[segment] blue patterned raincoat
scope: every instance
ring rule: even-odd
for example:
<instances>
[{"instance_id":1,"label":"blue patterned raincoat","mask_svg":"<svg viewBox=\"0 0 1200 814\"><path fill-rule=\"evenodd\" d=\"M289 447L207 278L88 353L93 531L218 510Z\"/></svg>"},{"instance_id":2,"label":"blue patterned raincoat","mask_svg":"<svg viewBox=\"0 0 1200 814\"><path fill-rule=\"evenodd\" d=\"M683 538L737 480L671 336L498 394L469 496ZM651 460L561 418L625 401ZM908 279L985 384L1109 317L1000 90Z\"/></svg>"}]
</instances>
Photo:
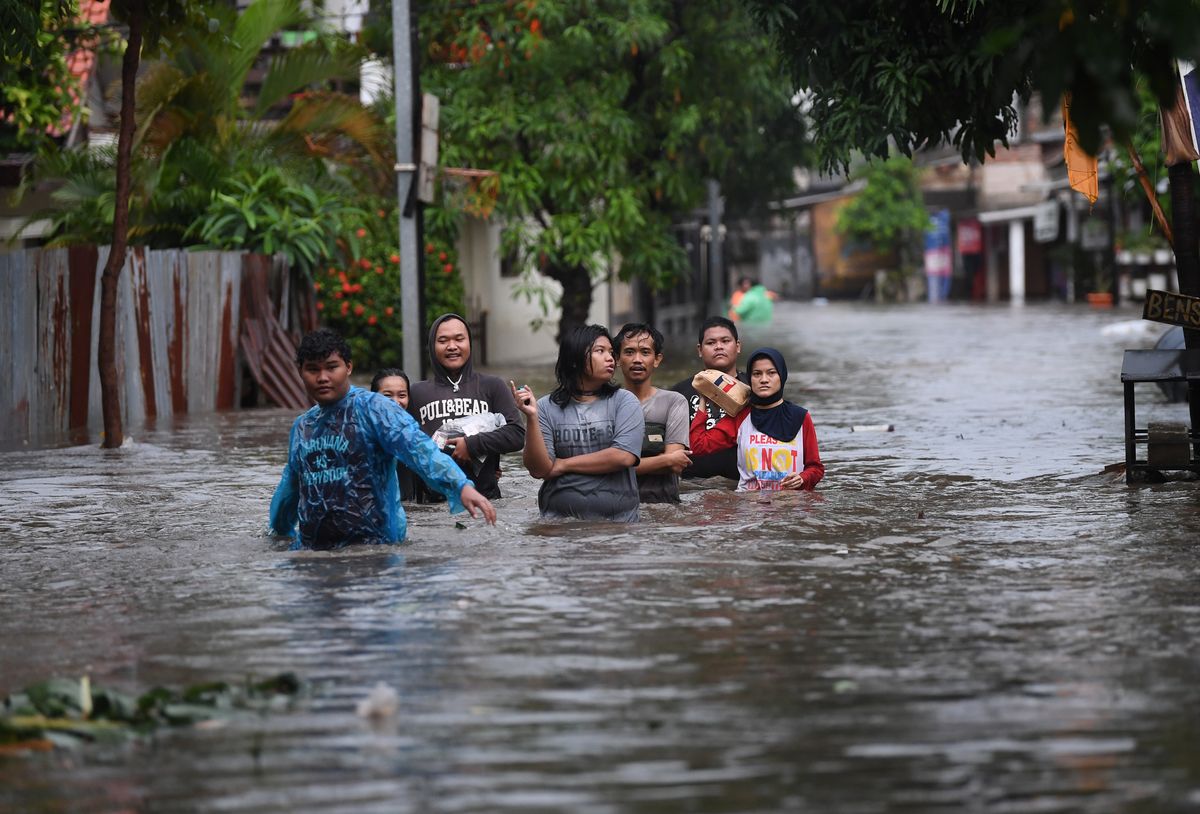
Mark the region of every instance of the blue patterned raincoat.
<instances>
[{"instance_id":1,"label":"blue patterned raincoat","mask_svg":"<svg viewBox=\"0 0 1200 814\"><path fill-rule=\"evenodd\" d=\"M396 543L405 539L407 522L399 500L396 459L423 478L430 487L446 496L451 514L464 511L459 495L464 485L473 485L449 456L440 451L409 414L385 396L352 386L347 395L333 405L312 407L296 419L290 432L288 460L270 506L270 527L275 534L293 536L293 548L337 548L354 543Z\"/></svg>"}]
</instances>

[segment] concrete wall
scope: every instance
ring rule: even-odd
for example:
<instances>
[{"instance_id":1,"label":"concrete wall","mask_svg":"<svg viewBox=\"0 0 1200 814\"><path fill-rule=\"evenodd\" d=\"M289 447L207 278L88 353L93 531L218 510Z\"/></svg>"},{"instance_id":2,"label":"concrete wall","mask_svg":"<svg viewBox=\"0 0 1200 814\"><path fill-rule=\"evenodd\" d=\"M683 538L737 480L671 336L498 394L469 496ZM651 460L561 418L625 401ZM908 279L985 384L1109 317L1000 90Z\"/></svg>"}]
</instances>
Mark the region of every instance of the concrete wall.
<instances>
[{"instance_id":1,"label":"concrete wall","mask_svg":"<svg viewBox=\"0 0 1200 814\"><path fill-rule=\"evenodd\" d=\"M461 225L458 247L465 288L468 319L476 320L481 311L486 311L488 366L554 361L557 354L556 334L558 317L557 299L561 291L557 283L535 272L533 280L544 287L549 313L544 312L536 296L531 300L519 291L530 282L523 276L501 277L500 224L496 221L467 217ZM595 286L588 321L608 326L612 331L620 327L614 320L624 321L633 310L633 297L630 285L618 281L614 283L603 282Z\"/></svg>"}]
</instances>

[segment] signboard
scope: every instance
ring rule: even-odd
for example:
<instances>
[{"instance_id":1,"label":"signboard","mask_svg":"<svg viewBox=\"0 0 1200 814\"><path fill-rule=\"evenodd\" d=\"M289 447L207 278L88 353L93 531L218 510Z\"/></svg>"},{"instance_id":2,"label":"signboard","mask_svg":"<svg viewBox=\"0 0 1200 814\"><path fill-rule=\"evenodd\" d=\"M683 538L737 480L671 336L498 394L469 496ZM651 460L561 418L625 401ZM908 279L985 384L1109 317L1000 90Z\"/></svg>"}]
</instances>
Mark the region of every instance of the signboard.
<instances>
[{"instance_id":1,"label":"signboard","mask_svg":"<svg viewBox=\"0 0 1200 814\"><path fill-rule=\"evenodd\" d=\"M924 268L927 275L938 276L950 276L952 272L951 237L951 217L948 209L940 209L931 213L929 225L925 234Z\"/></svg>"},{"instance_id":2,"label":"signboard","mask_svg":"<svg viewBox=\"0 0 1200 814\"><path fill-rule=\"evenodd\" d=\"M1147 290L1143 311L1143 319L1200 330L1200 297L1195 297L1157 290Z\"/></svg>"},{"instance_id":3,"label":"signboard","mask_svg":"<svg viewBox=\"0 0 1200 814\"><path fill-rule=\"evenodd\" d=\"M1034 216L1034 236L1036 241L1042 243L1051 242L1057 239L1059 232L1059 213L1060 209L1057 201L1051 200L1039 204L1036 208Z\"/></svg>"},{"instance_id":4,"label":"signboard","mask_svg":"<svg viewBox=\"0 0 1200 814\"><path fill-rule=\"evenodd\" d=\"M967 255L979 254L983 251L982 238L982 227L979 221L974 219L964 219L959 221L957 230L958 248L960 254Z\"/></svg>"}]
</instances>

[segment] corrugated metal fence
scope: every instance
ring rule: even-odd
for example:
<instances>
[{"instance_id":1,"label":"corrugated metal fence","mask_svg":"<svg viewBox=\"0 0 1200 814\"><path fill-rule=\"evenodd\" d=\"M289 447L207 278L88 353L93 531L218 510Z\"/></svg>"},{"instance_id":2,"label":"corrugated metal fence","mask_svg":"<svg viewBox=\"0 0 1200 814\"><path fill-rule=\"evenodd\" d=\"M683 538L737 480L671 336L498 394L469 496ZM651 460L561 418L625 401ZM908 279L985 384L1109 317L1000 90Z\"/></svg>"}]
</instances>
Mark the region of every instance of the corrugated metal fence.
<instances>
[{"instance_id":1,"label":"corrugated metal fence","mask_svg":"<svg viewBox=\"0 0 1200 814\"><path fill-rule=\"evenodd\" d=\"M282 310L299 314L308 309L288 307L290 274L287 269L265 257L237 253L131 248L120 280L117 303L116 351L125 426L135 426L147 418L234 408L240 401L241 379L239 336L243 327L243 286L269 291L271 281L281 293ZM71 440L80 444L97 437L102 421L96 351L98 334L101 274L109 247L79 247L66 249L40 249L0 253L0 312L11 316L0 328L0 380L12 383L7 389L0 383L0 442Z\"/></svg>"}]
</instances>

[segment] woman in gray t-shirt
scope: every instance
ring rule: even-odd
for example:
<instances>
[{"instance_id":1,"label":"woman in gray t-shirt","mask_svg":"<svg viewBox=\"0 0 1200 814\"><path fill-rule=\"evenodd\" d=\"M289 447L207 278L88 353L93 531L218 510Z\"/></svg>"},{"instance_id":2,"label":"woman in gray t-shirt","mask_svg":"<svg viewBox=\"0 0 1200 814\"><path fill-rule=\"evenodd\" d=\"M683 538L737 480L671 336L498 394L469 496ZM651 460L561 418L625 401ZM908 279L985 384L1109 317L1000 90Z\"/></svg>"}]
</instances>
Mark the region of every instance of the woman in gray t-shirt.
<instances>
[{"instance_id":1,"label":"woman in gray t-shirt","mask_svg":"<svg viewBox=\"0 0 1200 814\"><path fill-rule=\"evenodd\" d=\"M549 395L536 400L529 386L513 387L514 398L527 423L523 462L532 476L544 480L539 491L539 507L543 517L611 520L621 522L637 522L639 500L635 468L639 462L644 430L644 415L636 397L612 384L615 362L612 340L604 326L591 325L574 328L561 342L555 371L558 387Z\"/></svg>"}]
</instances>

